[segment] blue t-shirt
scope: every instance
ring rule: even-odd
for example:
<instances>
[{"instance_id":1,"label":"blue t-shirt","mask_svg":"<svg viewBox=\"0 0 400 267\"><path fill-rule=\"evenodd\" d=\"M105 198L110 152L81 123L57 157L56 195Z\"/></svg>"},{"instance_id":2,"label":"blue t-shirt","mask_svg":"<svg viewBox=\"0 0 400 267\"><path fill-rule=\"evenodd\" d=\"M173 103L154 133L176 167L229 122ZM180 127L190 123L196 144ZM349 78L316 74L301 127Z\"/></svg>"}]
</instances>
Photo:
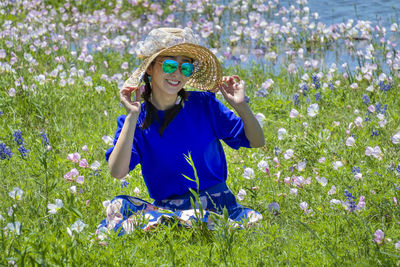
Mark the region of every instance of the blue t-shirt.
<instances>
[{"instance_id":1,"label":"blue t-shirt","mask_svg":"<svg viewBox=\"0 0 400 267\"><path fill-rule=\"evenodd\" d=\"M200 191L225 181L227 177L227 169L226 158L220 140L223 140L226 144L235 149L242 147L251 147L246 137L242 120L226 107L216 98L214 93L206 92L191 91L184 106L166 128L160 137L159 130L161 123L155 120L148 129L141 129L140 126L144 120L146 111L144 102L142 105L135 132L129 169L133 170L140 162L143 177L151 198L158 200L162 200L174 195L180 195L186 193L190 188L196 189L196 183L185 178L183 174L195 180L194 170L185 159L185 155L191 154L199 179ZM122 115L117 118L118 127L115 135L114 144L116 144L123 126L126 116ZM106 161L115 147L110 147L106 153ZM162 122L164 111L158 111L159 116Z\"/></svg>"}]
</instances>

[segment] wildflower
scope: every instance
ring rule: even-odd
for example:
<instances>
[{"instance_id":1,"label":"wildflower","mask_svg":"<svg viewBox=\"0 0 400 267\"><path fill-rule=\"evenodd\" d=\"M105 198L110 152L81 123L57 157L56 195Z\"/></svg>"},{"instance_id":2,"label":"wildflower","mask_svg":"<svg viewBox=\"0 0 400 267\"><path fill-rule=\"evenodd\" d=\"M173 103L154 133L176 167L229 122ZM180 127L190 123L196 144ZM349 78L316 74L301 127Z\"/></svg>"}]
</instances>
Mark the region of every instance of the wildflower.
<instances>
[{"instance_id":1,"label":"wildflower","mask_svg":"<svg viewBox=\"0 0 400 267\"><path fill-rule=\"evenodd\" d=\"M63 201L60 199L56 199L55 202L55 204L51 204L51 203L47 206L49 210L48 212L51 214L56 214L60 208L61 209L63 206Z\"/></svg>"},{"instance_id":2,"label":"wildflower","mask_svg":"<svg viewBox=\"0 0 400 267\"><path fill-rule=\"evenodd\" d=\"M283 140L285 135L286 135L287 131L285 128L282 128L278 129L278 140Z\"/></svg>"},{"instance_id":3,"label":"wildflower","mask_svg":"<svg viewBox=\"0 0 400 267\"><path fill-rule=\"evenodd\" d=\"M47 136L45 132L43 130L40 135L39 133L40 138L41 136L43 140L42 141L43 145L48 146L49 146L49 141Z\"/></svg>"},{"instance_id":4,"label":"wildflower","mask_svg":"<svg viewBox=\"0 0 400 267\"><path fill-rule=\"evenodd\" d=\"M333 205L341 205L342 203L342 201L341 200L334 199L330 200L331 207Z\"/></svg>"},{"instance_id":5,"label":"wildflower","mask_svg":"<svg viewBox=\"0 0 400 267\"><path fill-rule=\"evenodd\" d=\"M21 199L24 192L23 191L23 190L17 187L16 187L14 188L13 189L13 190L9 192L9 196L14 199L16 200L20 200Z\"/></svg>"},{"instance_id":6,"label":"wildflower","mask_svg":"<svg viewBox=\"0 0 400 267\"><path fill-rule=\"evenodd\" d=\"M281 153L281 149L279 147L275 147L274 150L274 155L276 155L276 156L280 154Z\"/></svg>"},{"instance_id":7,"label":"wildflower","mask_svg":"<svg viewBox=\"0 0 400 267\"><path fill-rule=\"evenodd\" d=\"M74 163L78 163L81 157L79 153L75 152L75 153L68 154L67 159L73 162Z\"/></svg>"},{"instance_id":8,"label":"wildflower","mask_svg":"<svg viewBox=\"0 0 400 267\"><path fill-rule=\"evenodd\" d=\"M318 75L312 75L312 77L313 83L316 89L319 89L320 87L320 83Z\"/></svg>"},{"instance_id":9,"label":"wildflower","mask_svg":"<svg viewBox=\"0 0 400 267\"><path fill-rule=\"evenodd\" d=\"M319 158L318 162L320 163L324 163L326 160L326 158L322 156L322 157Z\"/></svg>"},{"instance_id":10,"label":"wildflower","mask_svg":"<svg viewBox=\"0 0 400 267\"><path fill-rule=\"evenodd\" d=\"M95 89L98 93L105 92L105 87L103 86L96 86Z\"/></svg>"},{"instance_id":11,"label":"wildflower","mask_svg":"<svg viewBox=\"0 0 400 267\"><path fill-rule=\"evenodd\" d=\"M359 201L359 202L356 207L356 210L361 210L365 208L365 196L360 196Z\"/></svg>"},{"instance_id":12,"label":"wildflower","mask_svg":"<svg viewBox=\"0 0 400 267\"><path fill-rule=\"evenodd\" d=\"M19 130L15 130L13 136L14 136L14 140L17 144L18 145L22 145L24 142L24 138L23 140L22 135L20 131Z\"/></svg>"},{"instance_id":13,"label":"wildflower","mask_svg":"<svg viewBox=\"0 0 400 267\"><path fill-rule=\"evenodd\" d=\"M300 208L305 212L303 213L309 214L307 213L312 213L313 211L312 209L308 209L308 203L306 202L301 202L300 204Z\"/></svg>"},{"instance_id":14,"label":"wildflower","mask_svg":"<svg viewBox=\"0 0 400 267\"><path fill-rule=\"evenodd\" d=\"M357 117L354 122L357 127L362 127L362 121L363 121L361 117Z\"/></svg>"},{"instance_id":15,"label":"wildflower","mask_svg":"<svg viewBox=\"0 0 400 267\"><path fill-rule=\"evenodd\" d=\"M374 234L375 235L375 239L373 241L377 244L379 245L383 243L384 239L384 232L382 230L378 229Z\"/></svg>"},{"instance_id":16,"label":"wildflower","mask_svg":"<svg viewBox=\"0 0 400 267\"><path fill-rule=\"evenodd\" d=\"M334 87L333 83L329 83L328 86L331 91L335 90L334 89Z\"/></svg>"},{"instance_id":17,"label":"wildflower","mask_svg":"<svg viewBox=\"0 0 400 267\"><path fill-rule=\"evenodd\" d=\"M260 170L265 171L268 175L269 173L269 166L267 162L263 160L261 160L257 165L257 166Z\"/></svg>"},{"instance_id":18,"label":"wildflower","mask_svg":"<svg viewBox=\"0 0 400 267\"><path fill-rule=\"evenodd\" d=\"M286 151L284 155L284 158L288 160L289 159L293 157L294 156L294 152L293 149L290 149L286 150Z\"/></svg>"},{"instance_id":19,"label":"wildflower","mask_svg":"<svg viewBox=\"0 0 400 267\"><path fill-rule=\"evenodd\" d=\"M83 151L88 152L89 151L87 145L84 145L82 148Z\"/></svg>"},{"instance_id":20,"label":"wildflower","mask_svg":"<svg viewBox=\"0 0 400 267\"><path fill-rule=\"evenodd\" d=\"M83 230L87 225L80 220L78 220L71 226L70 230L71 228L71 231L76 231L78 233L82 232Z\"/></svg>"},{"instance_id":21,"label":"wildflower","mask_svg":"<svg viewBox=\"0 0 400 267\"><path fill-rule=\"evenodd\" d=\"M255 178L255 174L253 169L248 167L244 169L243 177L246 179L251 179Z\"/></svg>"},{"instance_id":22,"label":"wildflower","mask_svg":"<svg viewBox=\"0 0 400 267\"><path fill-rule=\"evenodd\" d=\"M296 109L292 109L290 112L289 117L292 118L296 118L299 114L299 113Z\"/></svg>"},{"instance_id":23,"label":"wildflower","mask_svg":"<svg viewBox=\"0 0 400 267\"><path fill-rule=\"evenodd\" d=\"M261 127L263 127L263 123L264 125L265 118L264 114L260 113L257 113L255 116Z\"/></svg>"},{"instance_id":24,"label":"wildflower","mask_svg":"<svg viewBox=\"0 0 400 267\"><path fill-rule=\"evenodd\" d=\"M376 136L380 135L378 134L380 133L376 130L373 130L371 136L371 137Z\"/></svg>"},{"instance_id":25,"label":"wildflower","mask_svg":"<svg viewBox=\"0 0 400 267\"><path fill-rule=\"evenodd\" d=\"M350 88L354 89L358 89L359 87L357 83L352 83L350 86Z\"/></svg>"},{"instance_id":26,"label":"wildflower","mask_svg":"<svg viewBox=\"0 0 400 267\"><path fill-rule=\"evenodd\" d=\"M395 247L396 249L400 249L400 242L399 240L396 244L395 242Z\"/></svg>"},{"instance_id":27,"label":"wildflower","mask_svg":"<svg viewBox=\"0 0 400 267\"><path fill-rule=\"evenodd\" d=\"M268 207L271 213L272 212L275 214L273 215L277 215L279 213L280 207L278 203L274 202L273 202L269 204Z\"/></svg>"},{"instance_id":28,"label":"wildflower","mask_svg":"<svg viewBox=\"0 0 400 267\"><path fill-rule=\"evenodd\" d=\"M332 185L331 189L328 191L328 195L332 195L336 193L336 189L335 185Z\"/></svg>"},{"instance_id":29,"label":"wildflower","mask_svg":"<svg viewBox=\"0 0 400 267\"><path fill-rule=\"evenodd\" d=\"M18 149L18 150L20 153L22 158L24 158L28 156L29 150L24 147L24 145L21 145Z\"/></svg>"},{"instance_id":30,"label":"wildflower","mask_svg":"<svg viewBox=\"0 0 400 267\"><path fill-rule=\"evenodd\" d=\"M370 99L368 95L364 94L362 98L363 103L366 105L368 105L370 103Z\"/></svg>"},{"instance_id":31,"label":"wildflower","mask_svg":"<svg viewBox=\"0 0 400 267\"><path fill-rule=\"evenodd\" d=\"M242 201L246 195L246 191L244 189L240 189L237 195L237 199L240 201Z\"/></svg>"},{"instance_id":32,"label":"wildflower","mask_svg":"<svg viewBox=\"0 0 400 267\"><path fill-rule=\"evenodd\" d=\"M91 169L95 171L99 170L100 165L100 161L99 163L97 160L93 162L90 166Z\"/></svg>"},{"instance_id":33,"label":"wildflower","mask_svg":"<svg viewBox=\"0 0 400 267\"><path fill-rule=\"evenodd\" d=\"M15 223L8 223L6 227L6 229L7 229L11 232L17 234L15 235L20 235L21 225L22 224L18 221L13 222Z\"/></svg>"},{"instance_id":34,"label":"wildflower","mask_svg":"<svg viewBox=\"0 0 400 267\"><path fill-rule=\"evenodd\" d=\"M121 180L121 188L127 188L129 184L130 183L125 180Z\"/></svg>"},{"instance_id":35,"label":"wildflower","mask_svg":"<svg viewBox=\"0 0 400 267\"><path fill-rule=\"evenodd\" d=\"M299 105L300 103L299 99L299 95L298 94L294 94L293 97L293 101L294 105Z\"/></svg>"},{"instance_id":36,"label":"wildflower","mask_svg":"<svg viewBox=\"0 0 400 267\"><path fill-rule=\"evenodd\" d=\"M308 116L313 117L314 117L318 114L319 110L319 108L318 104L314 103L316 104L311 104L307 109Z\"/></svg>"},{"instance_id":37,"label":"wildflower","mask_svg":"<svg viewBox=\"0 0 400 267\"><path fill-rule=\"evenodd\" d=\"M268 90L274 85L274 81L271 79L267 79L266 81L261 84L261 87L266 90Z\"/></svg>"},{"instance_id":38,"label":"wildflower","mask_svg":"<svg viewBox=\"0 0 400 267\"><path fill-rule=\"evenodd\" d=\"M334 170L338 170L339 168L343 166L343 163L340 161L336 161L332 163L333 168Z\"/></svg>"},{"instance_id":39,"label":"wildflower","mask_svg":"<svg viewBox=\"0 0 400 267\"><path fill-rule=\"evenodd\" d=\"M321 98L321 97L320 93L316 93L315 96L315 101L319 101Z\"/></svg>"},{"instance_id":40,"label":"wildflower","mask_svg":"<svg viewBox=\"0 0 400 267\"><path fill-rule=\"evenodd\" d=\"M85 178L84 180L84 176L77 176L76 181L78 184L84 184Z\"/></svg>"},{"instance_id":41,"label":"wildflower","mask_svg":"<svg viewBox=\"0 0 400 267\"><path fill-rule=\"evenodd\" d=\"M300 171L300 172L305 170L306 166L306 161L301 161L303 162L299 162L297 165L297 170Z\"/></svg>"},{"instance_id":42,"label":"wildflower","mask_svg":"<svg viewBox=\"0 0 400 267\"><path fill-rule=\"evenodd\" d=\"M140 189L137 187L134 188L134 193L137 195L141 194L140 193Z\"/></svg>"},{"instance_id":43,"label":"wildflower","mask_svg":"<svg viewBox=\"0 0 400 267\"><path fill-rule=\"evenodd\" d=\"M354 137L351 136L347 138L346 141L346 146L353 146L355 142L355 141Z\"/></svg>"},{"instance_id":44,"label":"wildflower","mask_svg":"<svg viewBox=\"0 0 400 267\"><path fill-rule=\"evenodd\" d=\"M74 184L74 186L72 186L68 189L72 192L70 193L76 194L77 192L77 188Z\"/></svg>"},{"instance_id":45,"label":"wildflower","mask_svg":"<svg viewBox=\"0 0 400 267\"><path fill-rule=\"evenodd\" d=\"M392 138L392 143L395 144L399 144L400 142L400 131L396 133Z\"/></svg>"},{"instance_id":46,"label":"wildflower","mask_svg":"<svg viewBox=\"0 0 400 267\"><path fill-rule=\"evenodd\" d=\"M11 158L13 154L9 148L7 147L5 143L0 143L0 160L3 160L7 158L7 156L9 160Z\"/></svg>"},{"instance_id":47,"label":"wildflower","mask_svg":"<svg viewBox=\"0 0 400 267\"><path fill-rule=\"evenodd\" d=\"M290 194L297 195L298 191L298 189L296 188L291 188L289 192Z\"/></svg>"},{"instance_id":48,"label":"wildflower","mask_svg":"<svg viewBox=\"0 0 400 267\"><path fill-rule=\"evenodd\" d=\"M374 158L378 158L380 160L382 159L382 155L381 157L382 152L379 146L375 146L374 148L368 146L367 148L366 146L365 155L368 156L373 156Z\"/></svg>"},{"instance_id":49,"label":"wildflower","mask_svg":"<svg viewBox=\"0 0 400 267\"><path fill-rule=\"evenodd\" d=\"M64 175L64 178L68 181L72 181L75 179L72 179L79 175L79 171L75 168L72 169Z\"/></svg>"},{"instance_id":50,"label":"wildflower","mask_svg":"<svg viewBox=\"0 0 400 267\"><path fill-rule=\"evenodd\" d=\"M79 163L79 166L83 168L89 168L89 165L86 159L82 159Z\"/></svg>"},{"instance_id":51,"label":"wildflower","mask_svg":"<svg viewBox=\"0 0 400 267\"><path fill-rule=\"evenodd\" d=\"M324 177L319 178L317 175L316 179L324 188L327 184L327 179Z\"/></svg>"},{"instance_id":52,"label":"wildflower","mask_svg":"<svg viewBox=\"0 0 400 267\"><path fill-rule=\"evenodd\" d=\"M102 139L107 145L112 146L113 144L113 139L109 136L103 136Z\"/></svg>"},{"instance_id":53,"label":"wildflower","mask_svg":"<svg viewBox=\"0 0 400 267\"><path fill-rule=\"evenodd\" d=\"M348 201L346 201L347 207L351 210L349 211L354 211L356 207L355 203L356 197L352 195L352 193L347 190L346 189L344 194L346 198L347 196Z\"/></svg>"}]
</instances>

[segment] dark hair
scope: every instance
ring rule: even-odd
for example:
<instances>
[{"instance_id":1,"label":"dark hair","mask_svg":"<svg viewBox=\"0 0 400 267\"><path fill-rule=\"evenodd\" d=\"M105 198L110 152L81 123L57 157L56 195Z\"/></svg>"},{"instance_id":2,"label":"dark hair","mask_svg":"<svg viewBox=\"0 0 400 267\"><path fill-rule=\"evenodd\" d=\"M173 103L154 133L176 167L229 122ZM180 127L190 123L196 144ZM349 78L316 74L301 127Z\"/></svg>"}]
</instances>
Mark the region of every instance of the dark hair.
<instances>
[{"instance_id":1,"label":"dark hair","mask_svg":"<svg viewBox=\"0 0 400 267\"><path fill-rule=\"evenodd\" d=\"M155 121L153 120L160 121L160 119L157 113L157 109L154 106L150 101L152 90L149 79L149 76L146 72L144 76L145 86L145 90L142 95L143 98L146 104L146 114L143 122L141 126L142 129L147 129ZM188 93L182 88L177 95L181 97L181 101L172 107L165 111L165 115L159 131L161 137L165 129L169 124L176 116L179 112L188 96Z\"/></svg>"}]
</instances>

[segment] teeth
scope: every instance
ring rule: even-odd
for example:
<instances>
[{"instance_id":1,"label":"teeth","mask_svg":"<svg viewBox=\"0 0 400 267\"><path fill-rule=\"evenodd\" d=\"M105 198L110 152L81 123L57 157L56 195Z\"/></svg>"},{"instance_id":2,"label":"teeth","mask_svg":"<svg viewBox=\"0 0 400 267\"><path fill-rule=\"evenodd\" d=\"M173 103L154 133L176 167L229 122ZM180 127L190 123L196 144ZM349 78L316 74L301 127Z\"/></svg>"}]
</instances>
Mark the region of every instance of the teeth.
<instances>
[{"instance_id":1,"label":"teeth","mask_svg":"<svg viewBox=\"0 0 400 267\"><path fill-rule=\"evenodd\" d=\"M178 81L176 81L168 80L168 82L174 85L176 85L180 82Z\"/></svg>"}]
</instances>

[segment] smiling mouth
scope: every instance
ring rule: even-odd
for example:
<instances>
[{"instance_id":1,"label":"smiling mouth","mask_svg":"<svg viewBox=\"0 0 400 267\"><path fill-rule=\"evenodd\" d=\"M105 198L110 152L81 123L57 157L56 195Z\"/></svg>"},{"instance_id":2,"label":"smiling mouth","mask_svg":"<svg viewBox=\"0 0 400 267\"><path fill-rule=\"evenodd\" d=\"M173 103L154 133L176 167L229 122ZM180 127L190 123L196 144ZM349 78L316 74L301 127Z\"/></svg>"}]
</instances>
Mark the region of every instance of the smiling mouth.
<instances>
[{"instance_id":1,"label":"smiling mouth","mask_svg":"<svg viewBox=\"0 0 400 267\"><path fill-rule=\"evenodd\" d=\"M180 84L180 81L170 80L167 79L168 84L173 85L171 86L176 86Z\"/></svg>"}]
</instances>

